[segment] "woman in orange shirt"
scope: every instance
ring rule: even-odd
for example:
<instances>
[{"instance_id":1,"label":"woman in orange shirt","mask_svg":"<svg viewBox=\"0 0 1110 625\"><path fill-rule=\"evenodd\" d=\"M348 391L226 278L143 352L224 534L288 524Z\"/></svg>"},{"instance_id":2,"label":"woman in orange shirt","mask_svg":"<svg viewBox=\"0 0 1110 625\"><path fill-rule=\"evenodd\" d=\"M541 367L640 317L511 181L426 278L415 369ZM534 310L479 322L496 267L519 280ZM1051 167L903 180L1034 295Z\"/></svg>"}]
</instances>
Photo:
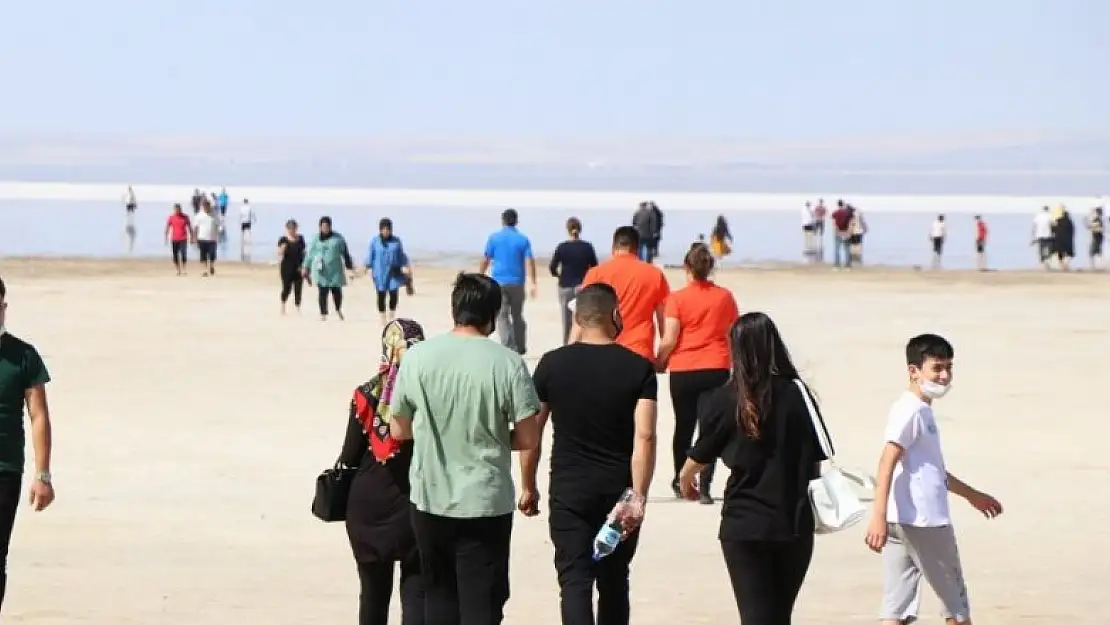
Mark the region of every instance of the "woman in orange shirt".
<instances>
[{"instance_id":1,"label":"woman in orange shirt","mask_svg":"<svg viewBox=\"0 0 1110 625\"><path fill-rule=\"evenodd\" d=\"M715 264L711 250L703 243L695 243L687 253L684 262L688 285L671 294L666 303L664 313L664 331L656 359L658 369L670 371L670 391L675 417L675 426L672 447L675 476L671 485L676 497L682 497L677 477L684 463L696 429L698 402L702 395L726 383L732 373L728 337L731 326L740 316L732 292L713 283L709 278ZM702 473L700 483L700 503L713 504L709 490L715 466L710 465Z\"/></svg>"}]
</instances>

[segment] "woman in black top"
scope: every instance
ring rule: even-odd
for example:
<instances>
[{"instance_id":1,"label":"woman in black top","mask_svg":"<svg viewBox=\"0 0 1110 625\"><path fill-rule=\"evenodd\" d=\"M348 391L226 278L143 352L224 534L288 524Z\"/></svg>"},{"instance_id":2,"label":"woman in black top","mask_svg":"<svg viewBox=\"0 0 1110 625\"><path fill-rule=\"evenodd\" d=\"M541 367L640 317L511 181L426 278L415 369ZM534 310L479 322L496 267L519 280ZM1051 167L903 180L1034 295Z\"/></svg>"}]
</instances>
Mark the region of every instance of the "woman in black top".
<instances>
[{"instance_id":1,"label":"woman in black top","mask_svg":"<svg viewBox=\"0 0 1110 625\"><path fill-rule=\"evenodd\" d=\"M286 233L277 241L277 248L280 265L282 314L286 313L286 303L292 291L294 299L294 305L299 311L302 299L303 279L301 268L305 256L306 244L304 238L298 232L298 223L291 219L286 222Z\"/></svg>"},{"instance_id":2,"label":"woman in black top","mask_svg":"<svg viewBox=\"0 0 1110 625\"><path fill-rule=\"evenodd\" d=\"M571 328L572 315L568 303L574 299L578 288L582 283L587 272L591 268L598 265L598 260L592 243L580 239L582 224L578 218L572 217L565 222L569 239L558 244L552 256L549 267L551 275L558 278L558 295L561 312L563 335L563 344L567 343Z\"/></svg>"},{"instance_id":3,"label":"woman in black top","mask_svg":"<svg viewBox=\"0 0 1110 625\"><path fill-rule=\"evenodd\" d=\"M741 619L744 625L790 625L795 600L806 574L812 556L814 536L814 519L807 488L809 482L819 476L819 463L825 459L800 390L793 381L799 377L787 349L772 320L761 312L743 314L731 329L730 338L733 367L731 380L707 397L699 407L700 434L680 475L680 485L686 498L698 499L696 476L719 457L731 471L725 492L719 536Z\"/></svg>"},{"instance_id":4,"label":"woman in black top","mask_svg":"<svg viewBox=\"0 0 1110 625\"><path fill-rule=\"evenodd\" d=\"M351 404L344 445L339 460L342 465L359 468L352 482L347 507L346 528L360 579L359 625L386 625L393 586L395 563L400 562L400 588L403 625L424 625L424 591L420 571L419 558L410 518L411 513L409 471L413 452L412 441L401 442L391 437L389 423L392 391L403 355L408 348L425 339L421 325L409 319L397 319L387 324L382 334L382 357L378 374L355 390Z\"/></svg>"}]
</instances>

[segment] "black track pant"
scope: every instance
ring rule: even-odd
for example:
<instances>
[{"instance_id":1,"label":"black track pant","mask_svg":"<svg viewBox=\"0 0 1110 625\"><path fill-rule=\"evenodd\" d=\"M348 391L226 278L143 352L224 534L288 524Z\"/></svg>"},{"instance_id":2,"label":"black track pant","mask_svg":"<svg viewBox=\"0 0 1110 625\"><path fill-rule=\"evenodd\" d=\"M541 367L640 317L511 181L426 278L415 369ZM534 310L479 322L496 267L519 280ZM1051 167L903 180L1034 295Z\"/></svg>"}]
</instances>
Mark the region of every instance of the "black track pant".
<instances>
[{"instance_id":1,"label":"black track pant","mask_svg":"<svg viewBox=\"0 0 1110 625\"><path fill-rule=\"evenodd\" d=\"M303 283L304 281L302 274L298 271L283 273L281 275L282 288L281 291L281 300L284 304L288 299L292 292L295 306L300 307L302 300Z\"/></svg>"},{"instance_id":2,"label":"black track pant","mask_svg":"<svg viewBox=\"0 0 1110 625\"><path fill-rule=\"evenodd\" d=\"M701 370L670 372L670 391L676 421L672 443L672 452L676 479L687 457L687 453L693 441L698 419L698 403L701 396L722 385L730 378L730 372L726 369L708 369ZM710 464L703 471L700 482L702 493L708 493L714 473L715 464Z\"/></svg>"},{"instance_id":3,"label":"black track pant","mask_svg":"<svg viewBox=\"0 0 1110 625\"><path fill-rule=\"evenodd\" d=\"M721 541L726 566L734 592L742 625L790 625L795 601L807 573L812 556L814 541L812 533L789 541Z\"/></svg>"},{"instance_id":4,"label":"black track pant","mask_svg":"<svg viewBox=\"0 0 1110 625\"><path fill-rule=\"evenodd\" d=\"M390 561L357 564L360 583L359 625L387 625L389 609L393 593L395 562ZM415 552L410 559L400 562L400 594L402 618L401 625L424 625L425 600L418 556Z\"/></svg>"},{"instance_id":5,"label":"black track pant","mask_svg":"<svg viewBox=\"0 0 1110 625\"><path fill-rule=\"evenodd\" d=\"M324 287L318 287L318 302L321 315L328 315L328 297L330 293L336 312L341 312L343 299L342 287Z\"/></svg>"},{"instance_id":6,"label":"black track pant","mask_svg":"<svg viewBox=\"0 0 1110 625\"><path fill-rule=\"evenodd\" d=\"M15 519L21 496L21 489L23 477L21 473L6 473L0 473L0 607L3 603L7 583L6 562L10 541Z\"/></svg>"},{"instance_id":7,"label":"black track pant","mask_svg":"<svg viewBox=\"0 0 1110 625\"><path fill-rule=\"evenodd\" d=\"M384 313L387 309L387 298L388 300L388 311L396 311L398 305L399 295L399 290L380 291L380 289L377 293L377 307L379 312Z\"/></svg>"}]
</instances>

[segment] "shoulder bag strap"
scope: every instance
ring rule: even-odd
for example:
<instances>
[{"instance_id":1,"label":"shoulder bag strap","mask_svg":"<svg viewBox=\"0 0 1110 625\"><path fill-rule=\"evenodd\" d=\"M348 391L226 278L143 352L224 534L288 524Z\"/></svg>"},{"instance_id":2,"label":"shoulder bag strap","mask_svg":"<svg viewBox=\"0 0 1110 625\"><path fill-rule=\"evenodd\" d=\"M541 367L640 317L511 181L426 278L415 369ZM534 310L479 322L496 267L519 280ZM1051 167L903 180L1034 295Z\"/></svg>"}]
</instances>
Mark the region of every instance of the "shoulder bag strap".
<instances>
[{"instance_id":1,"label":"shoulder bag strap","mask_svg":"<svg viewBox=\"0 0 1110 625\"><path fill-rule=\"evenodd\" d=\"M828 432L812 401L809 391L805 384L799 379L795 379L794 382L800 391L810 416L813 429L817 437L822 450L830 461L834 458L834 452Z\"/></svg>"}]
</instances>

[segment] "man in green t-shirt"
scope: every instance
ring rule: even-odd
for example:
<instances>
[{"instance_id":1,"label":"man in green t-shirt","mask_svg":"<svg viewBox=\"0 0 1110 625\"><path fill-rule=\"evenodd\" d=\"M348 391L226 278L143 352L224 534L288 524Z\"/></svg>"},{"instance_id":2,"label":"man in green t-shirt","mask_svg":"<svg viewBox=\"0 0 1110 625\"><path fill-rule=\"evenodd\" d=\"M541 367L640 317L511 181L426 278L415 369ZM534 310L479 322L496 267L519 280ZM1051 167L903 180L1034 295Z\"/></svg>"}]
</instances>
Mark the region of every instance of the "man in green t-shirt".
<instances>
[{"instance_id":1,"label":"man in green t-shirt","mask_svg":"<svg viewBox=\"0 0 1110 625\"><path fill-rule=\"evenodd\" d=\"M11 535L20 498L24 464L25 435L23 417L25 403L31 421L36 470L35 477L30 486L30 503L37 512L45 508L55 499L50 474L51 432L45 387L50 378L42 359L33 346L6 332L4 325L7 305L5 284L0 278L0 606L2 606L7 581L6 562Z\"/></svg>"},{"instance_id":2,"label":"man in green t-shirt","mask_svg":"<svg viewBox=\"0 0 1110 625\"><path fill-rule=\"evenodd\" d=\"M427 623L501 623L509 592L510 539L515 499L511 470L511 451L535 449L541 436L536 418L541 406L524 360L514 351L490 340L503 299L498 282L482 274L459 274L452 293L453 331L411 347L397 377L391 401L391 432L396 439L415 441L410 473L413 522L425 585L425 606Z\"/></svg>"}]
</instances>

